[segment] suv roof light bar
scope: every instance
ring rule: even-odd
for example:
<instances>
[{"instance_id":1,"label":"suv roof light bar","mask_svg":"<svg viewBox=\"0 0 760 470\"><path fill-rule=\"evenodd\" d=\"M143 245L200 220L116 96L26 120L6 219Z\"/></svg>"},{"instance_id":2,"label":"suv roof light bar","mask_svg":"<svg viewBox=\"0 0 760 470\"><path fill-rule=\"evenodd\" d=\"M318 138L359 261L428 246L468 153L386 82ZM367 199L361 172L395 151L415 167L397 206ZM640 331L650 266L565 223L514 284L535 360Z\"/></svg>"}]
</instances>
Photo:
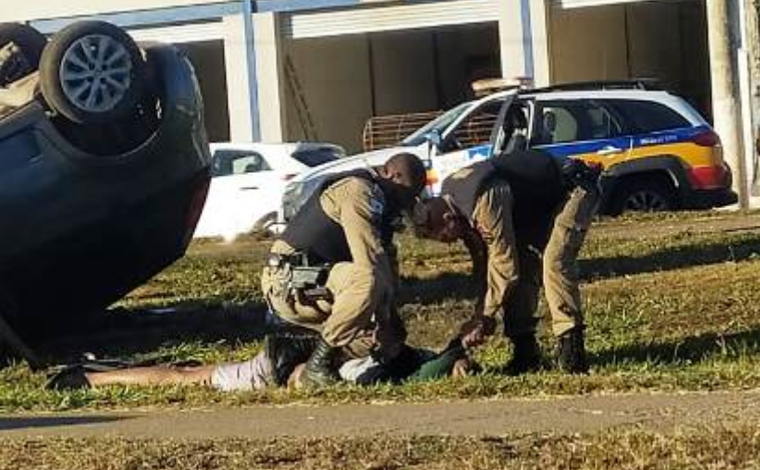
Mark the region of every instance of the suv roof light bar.
<instances>
[{"instance_id":1,"label":"suv roof light bar","mask_svg":"<svg viewBox=\"0 0 760 470\"><path fill-rule=\"evenodd\" d=\"M605 90L626 90L624 89L655 91L663 90L658 79L634 79L632 80L613 80L591 81L562 83L541 88L530 90L530 93L564 91L582 91Z\"/></svg>"}]
</instances>

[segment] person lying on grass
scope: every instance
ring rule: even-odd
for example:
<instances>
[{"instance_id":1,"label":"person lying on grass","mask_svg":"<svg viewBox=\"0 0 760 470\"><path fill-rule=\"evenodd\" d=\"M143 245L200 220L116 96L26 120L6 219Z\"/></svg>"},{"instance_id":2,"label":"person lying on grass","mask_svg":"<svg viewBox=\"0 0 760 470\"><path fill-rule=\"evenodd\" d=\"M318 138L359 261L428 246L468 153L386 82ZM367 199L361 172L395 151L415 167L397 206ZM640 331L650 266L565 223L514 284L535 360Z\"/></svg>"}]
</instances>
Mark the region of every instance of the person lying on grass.
<instances>
[{"instance_id":1,"label":"person lying on grass","mask_svg":"<svg viewBox=\"0 0 760 470\"><path fill-rule=\"evenodd\" d=\"M271 387L281 387L300 388L303 366L317 346L319 338L311 332L285 331L266 335L262 349L254 358L242 362L192 367L153 366L147 367L127 367L104 371L98 364L77 364L64 367L48 381L46 388L56 390L68 390L116 385L141 386L170 385L201 385L228 392L259 390ZM476 335L469 334L466 324L460 335L451 341L443 351L436 353L430 350L407 347L390 363L382 364L370 357L343 361L339 369L342 381L363 385L385 382L398 383L408 381L433 380L447 376L460 377L466 375L475 368L467 353L468 349L480 344L481 339Z\"/></svg>"}]
</instances>

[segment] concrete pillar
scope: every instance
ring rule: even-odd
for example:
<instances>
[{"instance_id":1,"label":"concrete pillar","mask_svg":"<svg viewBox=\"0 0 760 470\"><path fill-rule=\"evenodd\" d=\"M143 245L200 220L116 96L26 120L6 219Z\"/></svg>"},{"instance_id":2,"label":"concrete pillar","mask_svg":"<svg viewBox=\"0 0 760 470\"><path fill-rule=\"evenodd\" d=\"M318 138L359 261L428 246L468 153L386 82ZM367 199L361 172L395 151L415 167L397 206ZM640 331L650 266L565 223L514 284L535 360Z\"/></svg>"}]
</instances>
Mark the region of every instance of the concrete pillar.
<instances>
[{"instance_id":1,"label":"concrete pillar","mask_svg":"<svg viewBox=\"0 0 760 470\"><path fill-rule=\"evenodd\" d=\"M551 79L548 30L549 13L548 8L549 0L511 0L503 2L500 13L499 27L502 71L503 77L508 79L518 77L532 77L536 86L548 85Z\"/></svg>"},{"instance_id":2,"label":"concrete pillar","mask_svg":"<svg viewBox=\"0 0 760 470\"><path fill-rule=\"evenodd\" d=\"M707 0L707 9L713 108L714 126L722 141L725 159L734 172L733 185L739 197L740 208L747 208L749 204L746 165L742 137L742 124L740 113L739 89L736 50L737 40L737 25L731 22L731 12L729 8L729 0Z\"/></svg>"},{"instance_id":3,"label":"concrete pillar","mask_svg":"<svg viewBox=\"0 0 760 470\"><path fill-rule=\"evenodd\" d=\"M256 13L254 17L254 37L257 71L257 82L259 109L261 110L259 122L262 142L283 142L286 137L286 113L284 64L283 49L277 13Z\"/></svg>"},{"instance_id":4,"label":"concrete pillar","mask_svg":"<svg viewBox=\"0 0 760 470\"><path fill-rule=\"evenodd\" d=\"M249 76L249 70L247 66L248 57L247 44L245 40L245 26L241 14L223 18L224 40L224 48L228 97L228 105L230 121L230 135L231 141L244 142L254 141L257 136L255 130L255 121L253 113L251 109L251 95L256 90L250 85L256 78Z\"/></svg>"}]
</instances>

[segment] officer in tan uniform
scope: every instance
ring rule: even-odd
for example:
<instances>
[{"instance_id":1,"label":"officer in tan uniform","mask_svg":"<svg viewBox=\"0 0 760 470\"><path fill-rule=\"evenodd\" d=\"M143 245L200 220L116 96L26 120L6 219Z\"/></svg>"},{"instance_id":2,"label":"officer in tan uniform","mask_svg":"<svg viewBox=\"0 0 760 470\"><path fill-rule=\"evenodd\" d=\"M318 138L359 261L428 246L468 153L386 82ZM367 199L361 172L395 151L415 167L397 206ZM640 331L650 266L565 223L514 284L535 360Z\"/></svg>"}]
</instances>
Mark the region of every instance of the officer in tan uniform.
<instances>
[{"instance_id":1,"label":"officer in tan uniform","mask_svg":"<svg viewBox=\"0 0 760 470\"><path fill-rule=\"evenodd\" d=\"M415 208L415 224L420 235L448 242L462 239L470 251L479 288L478 300L472 321L480 324L472 334L477 336L476 343L494 332L496 314L503 309L504 331L514 344L514 355L507 367L507 373L514 375L538 369L541 365L541 355L536 336L538 297L542 281L552 317L553 332L559 339L559 362L562 369L571 373L584 373L588 371L584 342L584 328L578 279L577 257L598 205L599 193L597 189L598 171L577 160L567 160L563 163L548 154L537 151L520 151L475 164L452 175L443 182L442 197L429 200Z\"/></svg>"},{"instance_id":2,"label":"officer in tan uniform","mask_svg":"<svg viewBox=\"0 0 760 470\"><path fill-rule=\"evenodd\" d=\"M319 344L306 365L303 380L306 385L328 385L338 381L338 360L343 352L353 357L371 354L382 360L391 360L403 343L406 334L393 304L396 276L395 258L392 240L395 224L402 211L410 209L425 185L426 173L423 163L413 154L401 154L393 157L378 171L359 170L337 175L326 182L302 207L272 248L269 262L262 273L262 289L272 311L287 322L314 329L321 333Z\"/></svg>"}]
</instances>

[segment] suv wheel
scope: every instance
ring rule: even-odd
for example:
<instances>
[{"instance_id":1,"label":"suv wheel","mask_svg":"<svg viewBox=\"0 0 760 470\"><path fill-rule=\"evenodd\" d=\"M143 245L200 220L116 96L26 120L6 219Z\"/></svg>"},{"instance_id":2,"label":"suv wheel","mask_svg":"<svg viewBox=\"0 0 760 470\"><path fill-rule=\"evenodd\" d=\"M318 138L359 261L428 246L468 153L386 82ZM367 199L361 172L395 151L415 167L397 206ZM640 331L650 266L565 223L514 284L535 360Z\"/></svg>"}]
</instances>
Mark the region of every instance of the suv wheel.
<instances>
[{"instance_id":1,"label":"suv wheel","mask_svg":"<svg viewBox=\"0 0 760 470\"><path fill-rule=\"evenodd\" d=\"M85 21L72 24L55 35L43 52L40 65L40 84L44 99L52 109L75 123L100 123L117 120L133 112L141 100L145 79L145 66L141 51L129 35L118 27L108 23L97 21Z\"/></svg>"},{"instance_id":2,"label":"suv wheel","mask_svg":"<svg viewBox=\"0 0 760 470\"><path fill-rule=\"evenodd\" d=\"M669 211L677 209L677 202L672 185L656 178L640 179L623 182L619 189L615 193L614 199L612 200L610 212L614 215L618 215L627 212L654 212Z\"/></svg>"}]
</instances>

